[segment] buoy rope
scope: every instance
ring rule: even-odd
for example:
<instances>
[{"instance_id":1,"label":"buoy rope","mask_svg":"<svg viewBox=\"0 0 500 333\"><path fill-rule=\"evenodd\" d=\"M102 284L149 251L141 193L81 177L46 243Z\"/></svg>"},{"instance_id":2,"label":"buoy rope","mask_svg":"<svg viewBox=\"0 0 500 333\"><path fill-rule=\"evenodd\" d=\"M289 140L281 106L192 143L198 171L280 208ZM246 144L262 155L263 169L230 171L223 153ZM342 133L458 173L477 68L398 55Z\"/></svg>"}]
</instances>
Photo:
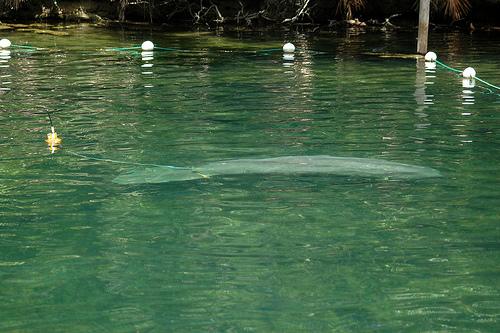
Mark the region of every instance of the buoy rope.
<instances>
[{"instance_id":1,"label":"buoy rope","mask_svg":"<svg viewBox=\"0 0 500 333\"><path fill-rule=\"evenodd\" d=\"M125 51L136 50L140 50L143 48L140 46L135 46L131 47L115 48L108 48L105 50L110 51ZM185 51L183 50L174 48L170 48L160 47L154 46L154 49L150 51L156 50L167 51Z\"/></svg>"},{"instance_id":2,"label":"buoy rope","mask_svg":"<svg viewBox=\"0 0 500 333\"><path fill-rule=\"evenodd\" d=\"M262 53L271 52L282 51L282 48L269 48L271 49L266 49L255 51L257 53Z\"/></svg>"},{"instance_id":3,"label":"buoy rope","mask_svg":"<svg viewBox=\"0 0 500 333\"><path fill-rule=\"evenodd\" d=\"M180 167L169 165L164 165L148 163L143 163L126 161L116 160L105 158L101 158L85 155L71 151L72 150L65 150L66 153L88 160L92 160L111 163L120 164L132 165L141 166L149 166L160 167L179 170L192 170L191 168L185 167Z\"/></svg>"},{"instance_id":4,"label":"buoy rope","mask_svg":"<svg viewBox=\"0 0 500 333\"><path fill-rule=\"evenodd\" d=\"M155 46L154 49L155 50L171 51L185 51L183 50L178 49L174 48L170 48L160 47Z\"/></svg>"},{"instance_id":5,"label":"buoy rope","mask_svg":"<svg viewBox=\"0 0 500 333\"><path fill-rule=\"evenodd\" d=\"M27 49L36 50L39 48L27 45L19 45L13 44L9 47L16 48L22 48Z\"/></svg>"},{"instance_id":6,"label":"buoy rope","mask_svg":"<svg viewBox=\"0 0 500 333\"><path fill-rule=\"evenodd\" d=\"M142 51L142 45L135 45L137 46L125 47L117 47L105 48L105 51L117 52L126 51ZM190 52L195 53L201 51L197 51L175 48L154 46L153 50L149 51L157 51L180 52ZM266 49L251 51L242 51L243 53L264 54L264 55L269 53L278 52L284 50L281 48L270 48ZM12 44L11 47L14 48L22 48L32 50L40 50L41 48L34 47L27 45L20 45ZM309 50L310 53L318 55L327 54L327 52L319 51ZM294 50L299 52L303 49L298 48Z\"/></svg>"},{"instance_id":7,"label":"buoy rope","mask_svg":"<svg viewBox=\"0 0 500 333\"><path fill-rule=\"evenodd\" d=\"M462 71L449 66L442 62L438 60L434 61L439 65L447 69L456 73L462 73ZM476 76L474 79L490 87L500 90L500 87L490 83Z\"/></svg>"},{"instance_id":8,"label":"buoy rope","mask_svg":"<svg viewBox=\"0 0 500 333\"><path fill-rule=\"evenodd\" d=\"M141 49L141 46L133 46L133 47L113 48L107 48L106 51L123 51L136 50Z\"/></svg>"},{"instance_id":9,"label":"buoy rope","mask_svg":"<svg viewBox=\"0 0 500 333\"><path fill-rule=\"evenodd\" d=\"M174 48L162 47L154 46L154 49L150 51L166 51L189 52L200 52L198 51L188 50L184 49ZM109 51L131 51L142 50L142 46L134 46L130 47L125 47L107 48L104 50ZM251 53L258 54L263 53L263 54L282 51L284 50L281 48L268 48L270 49L266 49L251 51L241 51L244 53ZM315 54L326 54L326 52L309 50L311 52ZM294 51L300 52L302 50L298 48Z\"/></svg>"},{"instance_id":10,"label":"buoy rope","mask_svg":"<svg viewBox=\"0 0 500 333\"><path fill-rule=\"evenodd\" d=\"M327 53L329 52L312 50L308 49L297 48L296 47L295 52L291 52L290 54L294 54L296 52L301 52L306 51L310 53L311 54L318 55L322 55L329 54ZM269 48L271 49L266 49L254 51L250 51L248 52L261 53L266 53L279 52L279 51L283 52L283 49L281 48Z\"/></svg>"},{"instance_id":11,"label":"buoy rope","mask_svg":"<svg viewBox=\"0 0 500 333\"><path fill-rule=\"evenodd\" d=\"M54 128L50 113L49 111L45 110L46 114L47 113L51 127L52 128Z\"/></svg>"},{"instance_id":12,"label":"buoy rope","mask_svg":"<svg viewBox=\"0 0 500 333\"><path fill-rule=\"evenodd\" d=\"M500 87L492 84L484 80L479 78L480 77L475 77L476 80L493 88L500 90Z\"/></svg>"},{"instance_id":13,"label":"buoy rope","mask_svg":"<svg viewBox=\"0 0 500 333\"><path fill-rule=\"evenodd\" d=\"M168 51L187 52L198 52L200 51L195 51L176 48L171 48L154 46L154 49L150 51ZM113 48L107 48L106 51L119 51L117 52L124 51L133 51L142 50L142 46L132 46L134 47ZM282 49L266 49L262 50L254 51L249 51L252 53L265 53L270 52L279 51Z\"/></svg>"},{"instance_id":14,"label":"buoy rope","mask_svg":"<svg viewBox=\"0 0 500 333\"><path fill-rule=\"evenodd\" d=\"M65 149L64 151L69 154L85 159L112 163L121 164L133 165L140 166L147 166L162 167L171 169L188 170L192 170L191 168L185 167L180 167L169 165L163 165L148 163L144 163L125 161L116 160L105 158L101 158L85 155L78 153ZM44 111L48 117L52 132L53 133L55 132L53 122L49 111L44 109Z\"/></svg>"},{"instance_id":15,"label":"buoy rope","mask_svg":"<svg viewBox=\"0 0 500 333\"><path fill-rule=\"evenodd\" d=\"M438 60L435 61L435 62L445 68L449 70L457 73L461 73L462 71L451 67L443 63Z\"/></svg>"}]
</instances>

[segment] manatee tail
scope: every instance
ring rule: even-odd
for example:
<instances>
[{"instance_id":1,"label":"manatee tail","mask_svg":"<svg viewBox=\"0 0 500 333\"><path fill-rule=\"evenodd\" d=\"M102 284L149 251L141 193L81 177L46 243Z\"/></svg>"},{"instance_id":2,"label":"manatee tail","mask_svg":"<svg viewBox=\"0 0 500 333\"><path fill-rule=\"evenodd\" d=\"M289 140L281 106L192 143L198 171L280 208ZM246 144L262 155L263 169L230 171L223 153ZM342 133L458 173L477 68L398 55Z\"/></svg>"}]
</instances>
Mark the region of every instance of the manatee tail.
<instances>
[{"instance_id":1,"label":"manatee tail","mask_svg":"<svg viewBox=\"0 0 500 333\"><path fill-rule=\"evenodd\" d=\"M190 168L178 168L157 166L157 167L140 168L127 173L122 174L113 179L114 183L125 185L130 184L157 183L163 183L207 178L210 177Z\"/></svg>"}]
</instances>

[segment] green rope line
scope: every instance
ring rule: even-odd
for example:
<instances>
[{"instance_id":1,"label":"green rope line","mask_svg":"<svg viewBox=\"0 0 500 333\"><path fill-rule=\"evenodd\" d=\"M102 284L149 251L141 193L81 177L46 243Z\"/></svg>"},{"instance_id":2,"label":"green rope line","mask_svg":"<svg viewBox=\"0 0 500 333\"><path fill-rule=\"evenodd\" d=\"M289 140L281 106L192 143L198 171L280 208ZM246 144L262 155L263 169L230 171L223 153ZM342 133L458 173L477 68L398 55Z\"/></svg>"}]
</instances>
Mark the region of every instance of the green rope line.
<instances>
[{"instance_id":1,"label":"green rope line","mask_svg":"<svg viewBox=\"0 0 500 333\"><path fill-rule=\"evenodd\" d=\"M488 82L477 77L475 77L476 80L493 88L500 90L500 87L498 86L496 86Z\"/></svg>"},{"instance_id":2,"label":"green rope line","mask_svg":"<svg viewBox=\"0 0 500 333\"><path fill-rule=\"evenodd\" d=\"M437 60L435 62L441 66L447 69L456 73L462 73L463 71L453 68ZM478 77L474 77L474 79L490 87L500 90L500 87L490 83Z\"/></svg>"},{"instance_id":3,"label":"green rope line","mask_svg":"<svg viewBox=\"0 0 500 333\"><path fill-rule=\"evenodd\" d=\"M200 51L185 50L183 49L163 47L154 46L154 49L151 51L158 51L181 52L186 52L195 53ZM267 55L274 52L281 52L283 48L271 48L269 49L265 49L253 51L243 51L243 53L247 53L260 54ZM126 47L108 48L104 50L108 51L138 51L142 50L142 46L135 46L131 47ZM327 52L309 50L311 53L316 55L327 54ZM300 52L303 49L297 48L296 51Z\"/></svg>"},{"instance_id":4,"label":"green rope line","mask_svg":"<svg viewBox=\"0 0 500 333\"><path fill-rule=\"evenodd\" d=\"M282 51L282 48L269 48L271 49L266 49L254 51L257 53L264 53L271 52Z\"/></svg>"},{"instance_id":5,"label":"green rope line","mask_svg":"<svg viewBox=\"0 0 500 333\"><path fill-rule=\"evenodd\" d=\"M140 50L143 48L140 46L135 46L131 47L115 48L107 48L106 51L127 51ZM179 49L174 48L170 48L160 47L155 46L154 49L154 50L167 51L184 51Z\"/></svg>"},{"instance_id":6,"label":"green rope line","mask_svg":"<svg viewBox=\"0 0 500 333\"><path fill-rule=\"evenodd\" d=\"M35 50L39 49L37 47L33 47L28 45L20 45L12 44L11 47L14 48L19 48L28 49Z\"/></svg>"},{"instance_id":7,"label":"green rope line","mask_svg":"<svg viewBox=\"0 0 500 333\"><path fill-rule=\"evenodd\" d=\"M455 69L437 60L435 62L445 68L451 71L458 73L462 73L462 71L460 70Z\"/></svg>"},{"instance_id":8,"label":"green rope line","mask_svg":"<svg viewBox=\"0 0 500 333\"><path fill-rule=\"evenodd\" d=\"M105 158L101 158L89 156L74 152L70 150L64 149L63 151L68 154L82 158L87 160L91 160L110 163L130 165L141 166L148 166L166 168L170 169L183 170L189 170L193 171L192 168L186 167L180 167L169 165L164 165L148 163L143 163L126 161L116 160ZM47 115L49 119L49 122L53 132L54 132L54 127L53 123L52 118L49 111L44 110Z\"/></svg>"},{"instance_id":9,"label":"green rope line","mask_svg":"<svg viewBox=\"0 0 500 333\"><path fill-rule=\"evenodd\" d=\"M141 166L150 166L166 168L173 169L188 170L192 170L191 168L185 167L180 167L168 165L163 165L147 163L130 162L126 161L122 161L104 158L99 158L85 155L74 152L73 151L65 150L66 153L85 159L90 160L120 164L132 165Z\"/></svg>"},{"instance_id":10,"label":"green rope line","mask_svg":"<svg viewBox=\"0 0 500 333\"><path fill-rule=\"evenodd\" d=\"M283 48L271 48L269 49L258 50L254 52L260 53L258 52L272 52L283 51ZM322 53L320 54L327 53L322 51L307 50L310 52L317 53ZM295 51L298 52L304 51L304 49L300 48L296 48Z\"/></svg>"},{"instance_id":11,"label":"green rope line","mask_svg":"<svg viewBox=\"0 0 500 333\"><path fill-rule=\"evenodd\" d=\"M135 46L133 47L116 48L107 48L106 51L125 51L141 49L141 46Z\"/></svg>"},{"instance_id":12,"label":"green rope line","mask_svg":"<svg viewBox=\"0 0 500 333\"><path fill-rule=\"evenodd\" d=\"M487 91L488 92L480 92L483 94L494 94L500 96L500 94L496 94L494 91L487 87L479 86L478 87L480 88Z\"/></svg>"},{"instance_id":13,"label":"green rope line","mask_svg":"<svg viewBox=\"0 0 500 333\"><path fill-rule=\"evenodd\" d=\"M249 52L257 54L262 54L267 55L274 52L283 52L283 49L281 48L274 48L270 49L266 49L254 51L247 51ZM307 50L308 53L312 55L326 55L330 53L323 51ZM298 53L306 51L305 50L301 48L297 48L296 47L295 52L294 52L290 54L294 55Z\"/></svg>"},{"instance_id":14,"label":"green rope line","mask_svg":"<svg viewBox=\"0 0 500 333\"><path fill-rule=\"evenodd\" d=\"M170 51L185 51L183 50L182 50L174 48L157 47L156 47L155 45L154 50Z\"/></svg>"}]
</instances>

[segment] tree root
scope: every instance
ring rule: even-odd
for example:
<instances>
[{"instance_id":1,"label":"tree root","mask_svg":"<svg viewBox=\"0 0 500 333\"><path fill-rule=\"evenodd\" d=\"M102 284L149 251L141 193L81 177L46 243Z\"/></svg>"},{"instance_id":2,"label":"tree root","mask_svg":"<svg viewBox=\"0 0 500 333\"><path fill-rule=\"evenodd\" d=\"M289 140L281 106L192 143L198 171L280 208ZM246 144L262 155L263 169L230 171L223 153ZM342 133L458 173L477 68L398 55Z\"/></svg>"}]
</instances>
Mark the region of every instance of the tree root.
<instances>
[{"instance_id":1,"label":"tree root","mask_svg":"<svg viewBox=\"0 0 500 333\"><path fill-rule=\"evenodd\" d=\"M284 23L294 23L301 18L305 17L303 16L308 16L311 20L310 11L311 8L308 8L308 6L310 2L310 0L303 0L302 6L299 8L294 17L285 19L281 22Z\"/></svg>"}]
</instances>

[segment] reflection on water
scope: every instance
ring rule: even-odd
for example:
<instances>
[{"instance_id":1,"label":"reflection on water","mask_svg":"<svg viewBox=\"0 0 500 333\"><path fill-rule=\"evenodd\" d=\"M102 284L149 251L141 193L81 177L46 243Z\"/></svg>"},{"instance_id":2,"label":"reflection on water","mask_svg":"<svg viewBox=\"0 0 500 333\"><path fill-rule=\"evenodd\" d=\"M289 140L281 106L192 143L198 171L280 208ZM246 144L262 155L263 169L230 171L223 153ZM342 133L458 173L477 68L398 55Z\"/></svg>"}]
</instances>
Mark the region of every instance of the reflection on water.
<instances>
[{"instance_id":1,"label":"reflection on water","mask_svg":"<svg viewBox=\"0 0 500 333\"><path fill-rule=\"evenodd\" d=\"M145 77L145 82L148 82L144 84L145 89L146 88L152 88L155 86L154 85L147 81L152 79L153 72L153 68L154 52L152 51L142 51L141 54L142 61L141 68L142 72L141 73L146 76L151 76L148 78Z\"/></svg>"},{"instance_id":2,"label":"reflection on water","mask_svg":"<svg viewBox=\"0 0 500 333\"><path fill-rule=\"evenodd\" d=\"M283 65L284 67L288 67L292 66L295 59L295 55L292 53L284 53L283 56Z\"/></svg>"},{"instance_id":3,"label":"reflection on water","mask_svg":"<svg viewBox=\"0 0 500 333\"><path fill-rule=\"evenodd\" d=\"M415 92L414 94L417 105L415 115L421 120L414 126L420 130L427 128L431 125L429 116L426 110L429 105L433 105L435 103L433 101L434 95L426 93L427 86L434 83L435 75L435 62L427 62L422 59L417 59L416 64L417 70L416 75L415 88Z\"/></svg>"},{"instance_id":4,"label":"reflection on water","mask_svg":"<svg viewBox=\"0 0 500 333\"><path fill-rule=\"evenodd\" d=\"M10 50L1 49L0 52L0 62L2 67L8 67L8 60L11 59L11 54Z\"/></svg>"},{"instance_id":5,"label":"reflection on water","mask_svg":"<svg viewBox=\"0 0 500 333\"><path fill-rule=\"evenodd\" d=\"M9 62L11 58L11 54L10 50L8 50L0 49L0 94L3 94L9 91L10 91L10 84L11 74L8 74L8 68L10 67Z\"/></svg>"},{"instance_id":6,"label":"reflection on water","mask_svg":"<svg viewBox=\"0 0 500 333\"><path fill-rule=\"evenodd\" d=\"M465 105L473 105L474 103L474 93L473 89L475 86L475 80L473 79L468 79L464 78L462 81L462 87L464 88L462 91L462 97L463 101L462 104Z\"/></svg>"},{"instance_id":7,"label":"reflection on water","mask_svg":"<svg viewBox=\"0 0 500 333\"><path fill-rule=\"evenodd\" d=\"M0 97L0 301L1 332L245 332L422 332L497 332L500 304L498 172L500 135L497 95L481 93L479 82L461 84L454 74L421 61L361 55L376 48L388 54L413 50L415 34L389 31L381 35L351 29L337 35L290 35L132 32L96 30L82 27L70 39L16 32L17 44L28 43L48 49L0 59L0 87L13 89ZM117 185L111 179L140 167L132 163L190 166L228 159L277 157L288 155L326 155L373 158L437 168L444 177L427 180L368 179L357 176L259 174L225 175L167 184ZM456 68L474 67L486 78L494 78L499 71L494 36L432 33L431 40L441 58ZM128 53L100 51L103 45L122 47L138 44L147 38L185 52ZM65 146L51 155L43 142L49 129L48 111ZM284 62L282 52L258 53L247 50L277 49L288 39L297 46L293 62Z\"/></svg>"}]
</instances>

